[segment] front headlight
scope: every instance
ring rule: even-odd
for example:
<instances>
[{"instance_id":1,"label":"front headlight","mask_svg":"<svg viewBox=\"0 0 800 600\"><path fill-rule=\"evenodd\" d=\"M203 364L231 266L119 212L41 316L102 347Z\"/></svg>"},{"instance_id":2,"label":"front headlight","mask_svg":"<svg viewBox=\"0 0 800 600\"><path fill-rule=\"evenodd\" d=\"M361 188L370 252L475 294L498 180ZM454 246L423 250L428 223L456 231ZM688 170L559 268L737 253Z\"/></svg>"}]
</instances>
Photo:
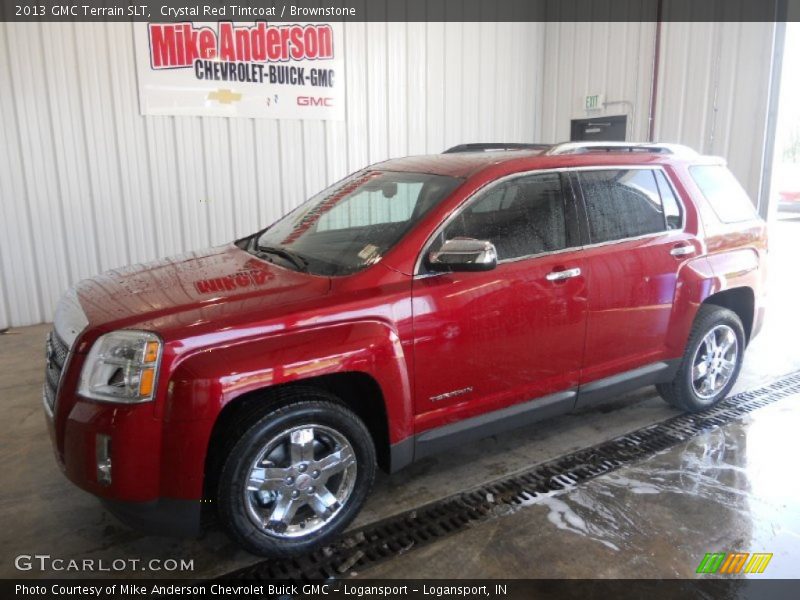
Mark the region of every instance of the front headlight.
<instances>
[{"instance_id":1,"label":"front headlight","mask_svg":"<svg viewBox=\"0 0 800 600\"><path fill-rule=\"evenodd\" d=\"M149 401L153 399L161 352L161 341L156 335L148 332L129 330L119 330L104 335L96 340L83 366L79 387L79 394L88 398L110 402L127 403L136 403Z\"/></svg>"}]
</instances>

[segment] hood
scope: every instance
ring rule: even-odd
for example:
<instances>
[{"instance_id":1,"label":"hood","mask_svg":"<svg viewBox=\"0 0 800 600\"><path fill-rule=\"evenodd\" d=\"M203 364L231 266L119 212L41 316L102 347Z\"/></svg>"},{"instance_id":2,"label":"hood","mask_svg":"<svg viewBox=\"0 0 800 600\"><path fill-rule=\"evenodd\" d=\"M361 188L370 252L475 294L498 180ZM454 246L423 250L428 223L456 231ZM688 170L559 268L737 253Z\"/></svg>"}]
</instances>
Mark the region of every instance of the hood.
<instances>
[{"instance_id":1,"label":"hood","mask_svg":"<svg viewBox=\"0 0 800 600\"><path fill-rule=\"evenodd\" d=\"M293 271L259 259L231 244L147 263L113 270L80 282L76 287L78 299L89 323L89 328L107 330L137 326L163 333L173 328L212 323L219 327L225 326L225 321L256 311L262 318L293 305L326 295L330 288L330 279Z\"/></svg>"}]
</instances>

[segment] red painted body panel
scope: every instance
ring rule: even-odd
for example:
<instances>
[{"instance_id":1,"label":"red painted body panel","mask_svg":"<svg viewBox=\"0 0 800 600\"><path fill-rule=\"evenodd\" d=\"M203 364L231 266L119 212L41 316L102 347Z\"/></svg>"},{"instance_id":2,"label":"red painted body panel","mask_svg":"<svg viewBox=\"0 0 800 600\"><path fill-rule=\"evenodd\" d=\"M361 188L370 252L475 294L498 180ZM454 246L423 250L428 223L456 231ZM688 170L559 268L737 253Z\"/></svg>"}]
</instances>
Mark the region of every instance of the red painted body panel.
<instances>
[{"instance_id":1,"label":"red painted body panel","mask_svg":"<svg viewBox=\"0 0 800 600\"><path fill-rule=\"evenodd\" d=\"M675 183L675 176L668 165L664 165L684 209L684 230L587 248L584 252L590 294L586 346L581 383L589 382L642 366L652 362L680 357L696 308L674 312L676 296L684 287L685 267L693 258L703 253L699 217L694 204L681 186ZM688 256L676 257L670 254L671 249L686 245L692 246L696 252ZM670 345L669 332L680 328L682 343ZM698 305L704 296L695 296Z\"/></svg>"},{"instance_id":2,"label":"red painted body panel","mask_svg":"<svg viewBox=\"0 0 800 600\"><path fill-rule=\"evenodd\" d=\"M670 255L670 249L676 244L692 238L689 234L665 235L656 237L612 244L586 250L585 259L589 296L586 343L581 382L584 383L636 368L651 362L679 357L682 352L670 352L666 346L667 333L672 325L672 308L681 261Z\"/></svg>"},{"instance_id":3,"label":"red painted body panel","mask_svg":"<svg viewBox=\"0 0 800 600\"><path fill-rule=\"evenodd\" d=\"M577 386L579 382L586 319L587 291L584 276L558 282L546 281L545 276L552 271L584 267L578 252L564 252L546 256L507 262L488 272L447 274L417 279L414 284L414 327L416 371L415 404L417 415L417 431L421 431ZM435 399L439 395L466 388L470 391L449 398ZM443 360L449 367L442 369Z\"/></svg>"},{"instance_id":4,"label":"red painted body panel","mask_svg":"<svg viewBox=\"0 0 800 600\"><path fill-rule=\"evenodd\" d=\"M384 395L388 419L394 425L390 431L390 441L395 443L413 434L413 419L409 373L398 335L387 322L375 320L360 320L325 325L218 347L199 352L182 361L174 372L172 393L168 395L164 415L164 427L172 432L164 441L164 464L161 494L167 497L192 498L201 493L206 450L216 417L226 404L243 394L268 387L334 373L354 372L367 374L377 381ZM170 473L185 473L185 477L173 478ZM183 433L173 434L175 426Z\"/></svg>"},{"instance_id":5,"label":"red painted body panel","mask_svg":"<svg viewBox=\"0 0 800 600\"><path fill-rule=\"evenodd\" d=\"M697 308L708 295L737 286L754 290L757 324L764 307L766 236L763 222L726 226L715 221L681 161L655 154L596 154L549 156L517 152L420 157L383 162L380 169L422 171L465 177L464 183L422 219L378 264L353 275L331 278L298 273L260 260L232 245L111 272L80 283L77 290L90 324L79 337L60 386L55 417L49 424L59 460L72 481L92 493L111 499L143 501L159 498L200 499L210 434L221 409L245 393L318 376L356 372L372 377L381 390L392 445L429 429L586 383L658 360L677 358L682 354ZM417 259L437 226L479 189L505 175L539 169L654 163L666 169L687 210L684 231L502 263L494 271L414 277ZM122 327L155 331L165 341L155 401L126 407L78 398L77 383L84 357L99 335ZM99 432L112 435L113 484L102 487L95 482L94 438ZM579 267L584 275L559 283L545 281L548 271ZM695 254L677 259L669 253L675 244L692 244ZM460 395L435 399L449 392L469 389Z\"/></svg>"}]
</instances>

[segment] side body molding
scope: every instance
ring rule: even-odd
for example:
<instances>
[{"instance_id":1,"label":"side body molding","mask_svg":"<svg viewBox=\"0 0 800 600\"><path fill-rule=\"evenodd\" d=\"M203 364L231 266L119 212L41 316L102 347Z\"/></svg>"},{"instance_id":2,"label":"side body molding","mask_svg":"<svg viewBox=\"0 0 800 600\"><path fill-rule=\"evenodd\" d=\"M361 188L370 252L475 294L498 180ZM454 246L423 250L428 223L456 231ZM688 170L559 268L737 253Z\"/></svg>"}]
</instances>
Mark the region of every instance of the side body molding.
<instances>
[{"instance_id":1,"label":"side body molding","mask_svg":"<svg viewBox=\"0 0 800 600\"><path fill-rule=\"evenodd\" d=\"M507 432L543 420L571 412L578 408L607 400L640 387L668 381L673 377L680 363L679 358L653 363L572 389L538 398L461 421L424 431L401 443L392 446L392 471L396 470L412 462L452 447L493 435Z\"/></svg>"}]
</instances>

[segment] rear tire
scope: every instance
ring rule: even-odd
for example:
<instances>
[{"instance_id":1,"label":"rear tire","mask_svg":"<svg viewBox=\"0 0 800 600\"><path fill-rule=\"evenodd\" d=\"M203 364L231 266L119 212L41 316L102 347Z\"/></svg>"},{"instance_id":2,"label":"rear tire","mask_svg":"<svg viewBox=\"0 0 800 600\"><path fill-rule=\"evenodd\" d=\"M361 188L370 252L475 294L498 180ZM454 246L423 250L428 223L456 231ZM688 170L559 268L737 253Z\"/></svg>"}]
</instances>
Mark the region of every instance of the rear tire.
<instances>
[{"instance_id":1,"label":"rear tire","mask_svg":"<svg viewBox=\"0 0 800 600\"><path fill-rule=\"evenodd\" d=\"M673 381L656 385L658 392L668 403L684 411L695 412L712 406L725 397L734 385L741 369L745 346L745 336L742 322L734 312L708 303L700 306L681 363Z\"/></svg>"},{"instance_id":2,"label":"rear tire","mask_svg":"<svg viewBox=\"0 0 800 600\"><path fill-rule=\"evenodd\" d=\"M230 435L237 437L222 466L217 493L220 520L231 536L248 551L261 556L276 557L303 553L332 540L350 523L362 507L374 479L376 458L373 442L365 424L331 394L311 387L283 390L277 403L254 417L245 429L235 428Z\"/></svg>"}]
</instances>

